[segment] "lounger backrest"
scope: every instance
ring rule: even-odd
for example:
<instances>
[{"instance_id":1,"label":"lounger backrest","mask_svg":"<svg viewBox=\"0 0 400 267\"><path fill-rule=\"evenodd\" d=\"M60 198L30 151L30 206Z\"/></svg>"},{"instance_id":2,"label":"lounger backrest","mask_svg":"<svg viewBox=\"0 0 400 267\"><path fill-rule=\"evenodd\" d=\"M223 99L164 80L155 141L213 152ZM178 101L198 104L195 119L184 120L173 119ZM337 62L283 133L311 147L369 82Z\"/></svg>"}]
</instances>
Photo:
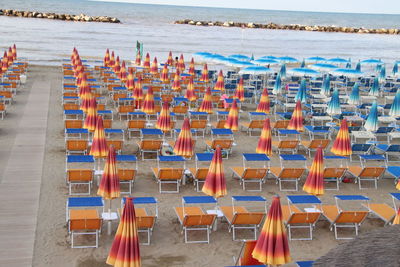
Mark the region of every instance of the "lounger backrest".
<instances>
[{"instance_id":1,"label":"lounger backrest","mask_svg":"<svg viewBox=\"0 0 400 267\"><path fill-rule=\"evenodd\" d=\"M18 83L9 81L8 80L7 85L3 85L3 88L16 88L17 86L17 84Z\"/></svg>"},{"instance_id":2,"label":"lounger backrest","mask_svg":"<svg viewBox=\"0 0 400 267\"><path fill-rule=\"evenodd\" d=\"M127 94L125 93L117 93L113 95L113 100L116 101L120 98L127 98Z\"/></svg>"},{"instance_id":3,"label":"lounger backrest","mask_svg":"<svg viewBox=\"0 0 400 267\"><path fill-rule=\"evenodd\" d=\"M345 173L347 169L345 168L341 168L329 167L324 169L324 178L338 178L342 177L344 173Z\"/></svg>"},{"instance_id":4,"label":"lounger backrest","mask_svg":"<svg viewBox=\"0 0 400 267\"><path fill-rule=\"evenodd\" d=\"M134 180L137 172L135 169L118 169L118 175L120 180L123 181L127 181Z\"/></svg>"},{"instance_id":5,"label":"lounger backrest","mask_svg":"<svg viewBox=\"0 0 400 267\"><path fill-rule=\"evenodd\" d=\"M83 121L81 120L65 120L65 127L66 129L73 128L82 128L83 126Z\"/></svg>"},{"instance_id":6,"label":"lounger backrest","mask_svg":"<svg viewBox=\"0 0 400 267\"><path fill-rule=\"evenodd\" d=\"M207 176L209 169L210 168L199 168L196 170L195 177L196 179L201 180L205 180L205 179Z\"/></svg>"},{"instance_id":7,"label":"lounger backrest","mask_svg":"<svg viewBox=\"0 0 400 267\"><path fill-rule=\"evenodd\" d=\"M232 147L233 141L234 140L220 139L215 139L214 141L213 139L212 145L212 149L216 149L218 145L219 147L220 145L221 149L230 149Z\"/></svg>"},{"instance_id":8,"label":"lounger backrest","mask_svg":"<svg viewBox=\"0 0 400 267\"><path fill-rule=\"evenodd\" d=\"M112 146L110 145L114 146L115 150L117 151L122 150L123 145L123 141L121 140L106 140L107 146Z\"/></svg>"},{"instance_id":9,"label":"lounger backrest","mask_svg":"<svg viewBox=\"0 0 400 267\"><path fill-rule=\"evenodd\" d=\"M162 140L142 140L140 143L140 148L143 150L160 150L163 142Z\"/></svg>"},{"instance_id":10,"label":"lounger backrest","mask_svg":"<svg viewBox=\"0 0 400 267\"><path fill-rule=\"evenodd\" d=\"M93 170L87 169L74 169L72 170L67 170L67 180L70 181L92 181L94 176L94 174Z\"/></svg>"},{"instance_id":11,"label":"lounger backrest","mask_svg":"<svg viewBox=\"0 0 400 267\"><path fill-rule=\"evenodd\" d=\"M82 151L87 150L88 146L88 141L86 140L67 140L66 142L67 150L72 151Z\"/></svg>"},{"instance_id":12,"label":"lounger backrest","mask_svg":"<svg viewBox=\"0 0 400 267\"><path fill-rule=\"evenodd\" d=\"M338 216L335 221L335 223L360 223L367 217L368 213L368 211L342 211Z\"/></svg>"},{"instance_id":13,"label":"lounger backrest","mask_svg":"<svg viewBox=\"0 0 400 267\"><path fill-rule=\"evenodd\" d=\"M283 168L279 176L279 178L293 178L297 179L301 177L305 171L305 169L303 168Z\"/></svg>"},{"instance_id":14,"label":"lounger backrest","mask_svg":"<svg viewBox=\"0 0 400 267\"><path fill-rule=\"evenodd\" d=\"M146 127L146 120L129 120L128 123L128 128L133 129L142 129Z\"/></svg>"},{"instance_id":15,"label":"lounger backrest","mask_svg":"<svg viewBox=\"0 0 400 267\"><path fill-rule=\"evenodd\" d=\"M12 98L13 96L11 91L0 91L0 96L4 96L6 98Z\"/></svg>"},{"instance_id":16,"label":"lounger backrest","mask_svg":"<svg viewBox=\"0 0 400 267\"><path fill-rule=\"evenodd\" d=\"M206 128L207 124L207 120L191 120L190 125L191 128L194 129L202 129Z\"/></svg>"},{"instance_id":17,"label":"lounger backrest","mask_svg":"<svg viewBox=\"0 0 400 267\"><path fill-rule=\"evenodd\" d=\"M158 179L161 180L179 180L182 178L184 170L181 168L160 168L158 172Z\"/></svg>"},{"instance_id":18,"label":"lounger backrest","mask_svg":"<svg viewBox=\"0 0 400 267\"><path fill-rule=\"evenodd\" d=\"M172 110L172 112L176 113L177 114L186 114L188 111L188 106L174 106Z\"/></svg>"},{"instance_id":19,"label":"lounger backrest","mask_svg":"<svg viewBox=\"0 0 400 267\"><path fill-rule=\"evenodd\" d=\"M225 125L226 121L227 120L219 120L217 123L216 128L221 129L223 129Z\"/></svg>"},{"instance_id":20,"label":"lounger backrest","mask_svg":"<svg viewBox=\"0 0 400 267\"><path fill-rule=\"evenodd\" d=\"M245 179L263 179L266 175L268 171L268 169L266 168L246 168L242 178Z\"/></svg>"},{"instance_id":21,"label":"lounger backrest","mask_svg":"<svg viewBox=\"0 0 400 267\"><path fill-rule=\"evenodd\" d=\"M329 145L330 141L331 140L325 139L315 139L311 141L309 148L312 149L316 149L321 146L324 149Z\"/></svg>"},{"instance_id":22,"label":"lounger backrest","mask_svg":"<svg viewBox=\"0 0 400 267\"><path fill-rule=\"evenodd\" d=\"M78 93L74 92L66 92L62 94L64 95L62 96L67 97L78 97Z\"/></svg>"},{"instance_id":23,"label":"lounger backrest","mask_svg":"<svg viewBox=\"0 0 400 267\"><path fill-rule=\"evenodd\" d=\"M112 120L110 119L103 119L103 126L105 129L112 128Z\"/></svg>"},{"instance_id":24,"label":"lounger backrest","mask_svg":"<svg viewBox=\"0 0 400 267\"><path fill-rule=\"evenodd\" d=\"M355 152L355 151L358 152L366 152L370 150L368 149L370 149L372 145L370 144L353 144L352 147L352 151Z\"/></svg>"},{"instance_id":25,"label":"lounger backrest","mask_svg":"<svg viewBox=\"0 0 400 267\"><path fill-rule=\"evenodd\" d=\"M288 127L289 121L290 120L279 120L277 121L276 121L273 127L273 128L278 129L286 129Z\"/></svg>"},{"instance_id":26,"label":"lounger backrest","mask_svg":"<svg viewBox=\"0 0 400 267\"><path fill-rule=\"evenodd\" d=\"M278 148L281 149L295 149L299 143L299 141L297 140L283 140L279 142Z\"/></svg>"},{"instance_id":27,"label":"lounger backrest","mask_svg":"<svg viewBox=\"0 0 400 267\"><path fill-rule=\"evenodd\" d=\"M297 213L292 213L287 223L290 224L314 224L319 218L321 214L320 212L299 212L301 213L295 212Z\"/></svg>"},{"instance_id":28,"label":"lounger backrest","mask_svg":"<svg viewBox=\"0 0 400 267\"><path fill-rule=\"evenodd\" d=\"M77 104L75 104L67 103L63 105L64 110L79 110L80 106Z\"/></svg>"},{"instance_id":29,"label":"lounger backrest","mask_svg":"<svg viewBox=\"0 0 400 267\"><path fill-rule=\"evenodd\" d=\"M374 178L379 177L385 172L385 168L381 167L365 167L360 174L359 177L376 177Z\"/></svg>"},{"instance_id":30,"label":"lounger backrest","mask_svg":"<svg viewBox=\"0 0 400 267\"><path fill-rule=\"evenodd\" d=\"M135 108L133 105L122 105L118 107L118 111L119 113L123 113L134 112Z\"/></svg>"},{"instance_id":31,"label":"lounger backrest","mask_svg":"<svg viewBox=\"0 0 400 267\"><path fill-rule=\"evenodd\" d=\"M264 124L264 120L252 120L249 125L249 128L258 129L262 129Z\"/></svg>"},{"instance_id":32,"label":"lounger backrest","mask_svg":"<svg viewBox=\"0 0 400 267\"><path fill-rule=\"evenodd\" d=\"M138 227L140 229L150 229L154 227L155 221L155 216L139 216L141 217L136 217L137 228Z\"/></svg>"},{"instance_id":33,"label":"lounger backrest","mask_svg":"<svg viewBox=\"0 0 400 267\"><path fill-rule=\"evenodd\" d=\"M103 104L97 104L97 109L98 111L102 111L106 109L106 106Z\"/></svg>"},{"instance_id":34,"label":"lounger backrest","mask_svg":"<svg viewBox=\"0 0 400 267\"><path fill-rule=\"evenodd\" d=\"M164 94L162 95L161 96L162 102L170 102L172 101L174 96L170 94Z\"/></svg>"},{"instance_id":35,"label":"lounger backrest","mask_svg":"<svg viewBox=\"0 0 400 267\"><path fill-rule=\"evenodd\" d=\"M184 218L183 222L183 226L187 227L198 226L210 226L213 224L216 217L216 215L214 214L207 214L203 215L186 215Z\"/></svg>"},{"instance_id":36,"label":"lounger backrest","mask_svg":"<svg viewBox=\"0 0 400 267\"><path fill-rule=\"evenodd\" d=\"M70 222L70 231L85 230L99 230L101 227L101 219L99 218L97 219L71 219Z\"/></svg>"},{"instance_id":37,"label":"lounger backrest","mask_svg":"<svg viewBox=\"0 0 400 267\"><path fill-rule=\"evenodd\" d=\"M235 213L232 221L232 225L259 225L263 220L265 216L265 213L259 212L250 212L248 213Z\"/></svg>"},{"instance_id":38,"label":"lounger backrest","mask_svg":"<svg viewBox=\"0 0 400 267\"><path fill-rule=\"evenodd\" d=\"M393 145L390 145L386 151L387 152L400 152L400 145L396 144L397 145L391 144Z\"/></svg>"}]
</instances>

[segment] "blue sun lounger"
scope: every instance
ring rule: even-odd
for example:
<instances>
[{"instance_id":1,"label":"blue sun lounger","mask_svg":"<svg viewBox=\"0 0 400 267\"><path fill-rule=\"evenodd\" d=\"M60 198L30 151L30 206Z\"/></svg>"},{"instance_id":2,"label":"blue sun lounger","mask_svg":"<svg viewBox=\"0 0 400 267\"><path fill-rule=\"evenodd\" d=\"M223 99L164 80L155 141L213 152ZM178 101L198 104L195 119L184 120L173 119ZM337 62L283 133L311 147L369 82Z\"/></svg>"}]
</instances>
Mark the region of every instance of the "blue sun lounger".
<instances>
[{"instance_id":1,"label":"blue sun lounger","mask_svg":"<svg viewBox=\"0 0 400 267\"><path fill-rule=\"evenodd\" d=\"M269 167L270 162L270 158L266 155L265 154L253 153L244 153L242 154L243 158L243 167L246 168L246 162L262 162L264 167L265 168Z\"/></svg>"},{"instance_id":2,"label":"blue sun lounger","mask_svg":"<svg viewBox=\"0 0 400 267\"><path fill-rule=\"evenodd\" d=\"M296 261L297 266L300 267L312 267L314 262L315 261Z\"/></svg>"},{"instance_id":3,"label":"blue sun lounger","mask_svg":"<svg viewBox=\"0 0 400 267\"><path fill-rule=\"evenodd\" d=\"M200 162L211 162L213 157L214 153L196 153L195 156L195 163L196 169L197 169Z\"/></svg>"}]
</instances>

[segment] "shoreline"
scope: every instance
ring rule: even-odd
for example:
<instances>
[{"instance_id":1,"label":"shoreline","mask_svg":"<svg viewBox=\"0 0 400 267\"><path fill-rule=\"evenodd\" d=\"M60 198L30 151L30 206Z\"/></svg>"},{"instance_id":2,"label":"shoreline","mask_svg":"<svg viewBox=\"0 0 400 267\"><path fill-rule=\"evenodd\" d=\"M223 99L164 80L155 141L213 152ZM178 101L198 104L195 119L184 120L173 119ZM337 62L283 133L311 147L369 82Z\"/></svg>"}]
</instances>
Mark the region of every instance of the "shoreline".
<instances>
[{"instance_id":1,"label":"shoreline","mask_svg":"<svg viewBox=\"0 0 400 267\"><path fill-rule=\"evenodd\" d=\"M202 21L187 19L182 20L177 20L172 23L175 24L182 24L196 26L201 26L236 27L258 29L281 30L305 31L326 32L358 33L363 34L375 34L400 35L400 29L384 29L386 28L378 29L372 29L351 27L331 26L322 26L314 25L314 26L295 24L288 24L288 25L272 23L265 24L249 22L239 22L227 21L223 22L219 21Z\"/></svg>"}]
</instances>

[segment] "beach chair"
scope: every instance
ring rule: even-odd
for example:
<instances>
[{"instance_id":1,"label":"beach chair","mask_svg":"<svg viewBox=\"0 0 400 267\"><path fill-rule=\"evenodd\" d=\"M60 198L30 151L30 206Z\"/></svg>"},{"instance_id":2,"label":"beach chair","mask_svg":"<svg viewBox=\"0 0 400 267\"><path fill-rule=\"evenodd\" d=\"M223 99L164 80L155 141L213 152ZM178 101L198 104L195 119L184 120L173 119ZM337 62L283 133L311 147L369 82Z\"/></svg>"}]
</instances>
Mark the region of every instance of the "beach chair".
<instances>
[{"instance_id":1,"label":"beach chair","mask_svg":"<svg viewBox=\"0 0 400 267\"><path fill-rule=\"evenodd\" d=\"M67 171L67 175L66 180L69 187L69 195L90 195L92 185L94 177L94 170L90 169L70 169L68 170ZM87 193L83 192L84 193L73 193L72 191L72 187L74 186L78 186L81 185L86 185L88 188Z\"/></svg>"},{"instance_id":2,"label":"beach chair","mask_svg":"<svg viewBox=\"0 0 400 267\"><path fill-rule=\"evenodd\" d=\"M184 169L182 168L152 168L152 169L154 176L159 184L159 192L162 193L179 193L180 184L181 184L184 173ZM165 185L166 184L175 184L176 186L176 190L163 190L163 185Z\"/></svg>"},{"instance_id":3,"label":"beach chair","mask_svg":"<svg viewBox=\"0 0 400 267\"><path fill-rule=\"evenodd\" d=\"M261 130L262 129L264 124L264 120L253 120L249 122L245 122L241 123L241 127L251 136L253 131L257 130Z\"/></svg>"},{"instance_id":4,"label":"beach chair","mask_svg":"<svg viewBox=\"0 0 400 267\"><path fill-rule=\"evenodd\" d=\"M145 140L138 141L137 144L139 148L139 153L142 157L142 160L145 160L145 153L156 153L157 159L158 157L162 147L163 141L161 140L157 140L143 139Z\"/></svg>"},{"instance_id":5,"label":"beach chair","mask_svg":"<svg viewBox=\"0 0 400 267\"><path fill-rule=\"evenodd\" d=\"M134 184L137 172L137 170L135 169L118 169L118 175L120 180L120 184L128 184L129 191L121 191L122 194L131 194L132 192L132 188Z\"/></svg>"},{"instance_id":6,"label":"beach chair","mask_svg":"<svg viewBox=\"0 0 400 267\"><path fill-rule=\"evenodd\" d=\"M326 167L324 170L323 177L325 182L332 182L332 181L336 183L336 190L339 190L339 184L342 179L346 173L347 169L348 168L338 167ZM330 189L325 187L325 190L330 190Z\"/></svg>"},{"instance_id":7,"label":"beach chair","mask_svg":"<svg viewBox=\"0 0 400 267\"><path fill-rule=\"evenodd\" d=\"M102 221L97 210L95 209L90 209L86 210L69 210L68 230L70 234L71 242L71 248L98 248L98 238L101 231ZM95 235L95 245L75 245L74 237L81 235Z\"/></svg>"},{"instance_id":8,"label":"beach chair","mask_svg":"<svg viewBox=\"0 0 400 267\"><path fill-rule=\"evenodd\" d=\"M283 129L287 129L289 122L289 120L279 120L277 121L271 125L273 133L276 135L278 132L278 130Z\"/></svg>"},{"instance_id":9,"label":"beach chair","mask_svg":"<svg viewBox=\"0 0 400 267\"><path fill-rule=\"evenodd\" d=\"M12 104L13 102L13 96L12 92L8 91L0 91L0 96L2 96L2 102L5 104Z\"/></svg>"},{"instance_id":10,"label":"beach chair","mask_svg":"<svg viewBox=\"0 0 400 267\"><path fill-rule=\"evenodd\" d=\"M146 120L129 120L127 125L128 137L128 138L132 138L132 134L136 132L140 134L140 130L146 128Z\"/></svg>"},{"instance_id":11,"label":"beach chair","mask_svg":"<svg viewBox=\"0 0 400 267\"><path fill-rule=\"evenodd\" d=\"M297 147L300 142L299 140L282 140L280 141L272 141L272 148L278 152L279 155L282 151L292 152L290 153L294 154L297 153Z\"/></svg>"},{"instance_id":12,"label":"beach chair","mask_svg":"<svg viewBox=\"0 0 400 267\"><path fill-rule=\"evenodd\" d=\"M128 118L128 113L133 112L135 111L135 107L132 105L122 105L118 107L118 111L119 119L122 120L122 117L125 116Z\"/></svg>"},{"instance_id":13,"label":"beach chair","mask_svg":"<svg viewBox=\"0 0 400 267\"><path fill-rule=\"evenodd\" d=\"M370 212L379 218L384 221L384 225L386 225L390 224L393 220L396 214L396 211L391 207L385 203L369 203L367 204L363 204L369 211Z\"/></svg>"},{"instance_id":14,"label":"beach chair","mask_svg":"<svg viewBox=\"0 0 400 267\"><path fill-rule=\"evenodd\" d=\"M382 177L386 169L387 168L381 167L368 167L350 166L348 169L348 173L349 173L357 179L356 181L359 185L359 189L366 189L361 187L361 181L373 181L375 186L375 189L377 189L377 184L378 180Z\"/></svg>"},{"instance_id":15,"label":"beach chair","mask_svg":"<svg viewBox=\"0 0 400 267\"><path fill-rule=\"evenodd\" d=\"M184 233L184 237L185 243L210 243L210 233L213 225L216 218L216 214L207 214L199 207L176 207L174 208L180 223L182 225ZM206 239L200 240L194 240L190 241L188 238L188 234L191 230L196 232L201 231L206 231Z\"/></svg>"},{"instance_id":16,"label":"beach chair","mask_svg":"<svg viewBox=\"0 0 400 267\"><path fill-rule=\"evenodd\" d=\"M248 229L252 230L254 234L254 238L248 240L257 240L257 230L263 221L265 216L265 212L252 212L248 211L245 207L241 206L223 206L219 208L222 212L229 225L229 232L233 231L232 232L232 239L236 242L236 231L242 229Z\"/></svg>"},{"instance_id":17,"label":"beach chair","mask_svg":"<svg viewBox=\"0 0 400 267\"><path fill-rule=\"evenodd\" d=\"M232 150L233 140L229 139L216 139L212 140L205 140L206 146L207 151L215 151L218 145L221 149L227 159L232 152Z\"/></svg>"},{"instance_id":18,"label":"beach chair","mask_svg":"<svg viewBox=\"0 0 400 267\"><path fill-rule=\"evenodd\" d=\"M398 144L388 144L390 145L384 144L377 144L374 151L375 153L379 152L384 154L388 162L399 162L399 160L392 160L390 159L395 158L399 159L400 157L400 145Z\"/></svg>"},{"instance_id":19,"label":"beach chair","mask_svg":"<svg viewBox=\"0 0 400 267\"><path fill-rule=\"evenodd\" d=\"M316 150L320 147L324 150L327 148L330 142L330 140L328 139L312 139L314 140L306 141L301 141L301 145L306 149L310 157L311 157L311 151L315 151Z\"/></svg>"},{"instance_id":20,"label":"beach chair","mask_svg":"<svg viewBox=\"0 0 400 267\"><path fill-rule=\"evenodd\" d=\"M334 230L336 240L337 239L354 239L351 237L338 237L338 228L354 228L356 236L358 235L358 231L360 226L365 219L368 215L368 211L343 211L339 209L336 205L322 205L322 212L325 218L329 221L330 225L330 231Z\"/></svg>"},{"instance_id":21,"label":"beach chair","mask_svg":"<svg viewBox=\"0 0 400 267\"><path fill-rule=\"evenodd\" d=\"M282 205L282 216L285 223L288 229L288 234L289 240L312 240L313 236L312 233L316 223L320 217L321 212L304 212L300 210L297 206L293 205ZM292 237L292 229L308 229L309 233L307 237L297 238Z\"/></svg>"},{"instance_id":22,"label":"beach chair","mask_svg":"<svg viewBox=\"0 0 400 267\"><path fill-rule=\"evenodd\" d=\"M214 122L210 125L212 125L212 128L221 129L225 129L225 126L224 128L226 121L227 120L220 120L216 122Z\"/></svg>"},{"instance_id":23,"label":"beach chair","mask_svg":"<svg viewBox=\"0 0 400 267\"><path fill-rule=\"evenodd\" d=\"M372 145L370 144L352 144L351 148L352 150L352 155L350 157L350 161L353 161L353 155L364 155L369 154L372 148Z\"/></svg>"},{"instance_id":24,"label":"beach chair","mask_svg":"<svg viewBox=\"0 0 400 267\"><path fill-rule=\"evenodd\" d=\"M175 113L176 116L180 116L185 117L187 114L188 110L188 106L175 106L172 108L172 112Z\"/></svg>"},{"instance_id":25,"label":"beach chair","mask_svg":"<svg viewBox=\"0 0 400 267\"><path fill-rule=\"evenodd\" d=\"M202 191L200 189L200 183L204 183L209 170L209 168L189 168L189 170L191 173L193 177L193 181L195 188L196 191L198 192Z\"/></svg>"},{"instance_id":26,"label":"beach chair","mask_svg":"<svg viewBox=\"0 0 400 267\"><path fill-rule=\"evenodd\" d=\"M262 183L264 182L264 178L267 176L268 170L267 168L252 168L236 167L232 167L232 177L233 179L236 175L239 179L242 186L243 190L246 190L246 183L258 183L259 185L258 189L248 190L246 191L262 191Z\"/></svg>"},{"instance_id":27,"label":"beach chair","mask_svg":"<svg viewBox=\"0 0 400 267\"><path fill-rule=\"evenodd\" d=\"M70 140L66 140L66 151L67 155L76 154L81 154L86 155L88 151L88 140L81 140L74 139Z\"/></svg>"},{"instance_id":28,"label":"beach chair","mask_svg":"<svg viewBox=\"0 0 400 267\"><path fill-rule=\"evenodd\" d=\"M83 127L83 120L66 120L64 121L65 127L65 129L69 129L71 128L78 129Z\"/></svg>"},{"instance_id":29,"label":"beach chair","mask_svg":"<svg viewBox=\"0 0 400 267\"><path fill-rule=\"evenodd\" d=\"M191 120L190 123L190 128L196 132L196 137L197 135L197 133L201 133L204 139L204 137L206 132L207 124L207 120Z\"/></svg>"},{"instance_id":30,"label":"beach chair","mask_svg":"<svg viewBox=\"0 0 400 267\"><path fill-rule=\"evenodd\" d=\"M79 110L80 108L81 107L77 104L67 103L63 105L63 109L66 110Z\"/></svg>"},{"instance_id":31,"label":"beach chair","mask_svg":"<svg viewBox=\"0 0 400 267\"><path fill-rule=\"evenodd\" d=\"M276 179L279 184L279 187L280 191L298 191L298 182L305 172L305 168L290 168L274 167L270 167L270 172ZM283 189L282 187L282 183L285 182L290 182L295 183L295 189Z\"/></svg>"},{"instance_id":32,"label":"beach chair","mask_svg":"<svg viewBox=\"0 0 400 267\"><path fill-rule=\"evenodd\" d=\"M122 150L123 146L123 140L106 140L107 146L110 147L111 145L114 146L115 152L118 154L120 154Z\"/></svg>"}]
</instances>

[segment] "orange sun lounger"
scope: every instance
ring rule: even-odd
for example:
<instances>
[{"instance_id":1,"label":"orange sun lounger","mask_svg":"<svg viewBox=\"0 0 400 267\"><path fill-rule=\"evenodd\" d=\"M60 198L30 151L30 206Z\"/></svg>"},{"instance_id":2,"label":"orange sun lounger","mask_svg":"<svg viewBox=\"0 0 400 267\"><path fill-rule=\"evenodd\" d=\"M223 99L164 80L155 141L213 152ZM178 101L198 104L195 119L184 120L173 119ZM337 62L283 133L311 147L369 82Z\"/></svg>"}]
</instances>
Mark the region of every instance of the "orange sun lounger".
<instances>
[{"instance_id":1,"label":"orange sun lounger","mask_svg":"<svg viewBox=\"0 0 400 267\"><path fill-rule=\"evenodd\" d=\"M132 194L132 188L135 181L137 170L135 169L118 169L118 175L120 180L120 184L128 184L129 191L121 191L121 193Z\"/></svg>"},{"instance_id":2,"label":"orange sun lounger","mask_svg":"<svg viewBox=\"0 0 400 267\"><path fill-rule=\"evenodd\" d=\"M264 124L264 120L253 120L249 122L245 122L241 123L241 127L245 129L247 133L251 136L253 131L258 130L262 131L260 130L263 128Z\"/></svg>"},{"instance_id":3,"label":"orange sun lounger","mask_svg":"<svg viewBox=\"0 0 400 267\"><path fill-rule=\"evenodd\" d=\"M279 187L280 191L298 191L298 182L305 172L305 168L287 168L275 167L271 167L270 169L270 173L276 178L278 183L279 183ZM282 187L282 182L294 182L295 184L295 190L291 189L287 189L283 190Z\"/></svg>"},{"instance_id":4,"label":"orange sun lounger","mask_svg":"<svg viewBox=\"0 0 400 267\"><path fill-rule=\"evenodd\" d=\"M363 189L361 185L361 181L373 181L374 183L375 189L377 189L377 183L379 179L384 173L386 169L387 168L381 167L364 167L364 168L357 166L351 166L348 168L348 172L356 178L359 185L359 189Z\"/></svg>"},{"instance_id":5,"label":"orange sun lounger","mask_svg":"<svg viewBox=\"0 0 400 267\"><path fill-rule=\"evenodd\" d=\"M388 205L384 203L369 203L366 205L364 205L370 212L379 218L384 221L385 225L390 224L393 220L396 214L396 212L393 208Z\"/></svg>"},{"instance_id":6,"label":"orange sun lounger","mask_svg":"<svg viewBox=\"0 0 400 267\"><path fill-rule=\"evenodd\" d=\"M184 174L184 169L182 168L152 168L154 176L159 184L159 192L162 193L179 193L179 188L182 181L182 178ZM162 189L162 185L166 185L164 184L175 184L176 186L176 190L164 190Z\"/></svg>"},{"instance_id":7,"label":"orange sun lounger","mask_svg":"<svg viewBox=\"0 0 400 267\"><path fill-rule=\"evenodd\" d=\"M162 147L163 141L161 140L140 140L142 141L138 141L137 144L139 148L139 153L142 157L142 160L145 160L145 153L156 153L157 158L158 158L160 151Z\"/></svg>"},{"instance_id":8,"label":"orange sun lounger","mask_svg":"<svg viewBox=\"0 0 400 267\"><path fill-rule=\"evenodd\" d=\"M92 185L94 177L94 171L91 169L69 169L71 170L67 170L67 183L69 187L69 195L90 195ZM87 185L88 189L87 193L73 193L72 191L72 187L73 185L77 186L78 185Z\"/></svg>"},{"instance_id":9,"label":"orange sun lounger","mask_svg":"<svg viewBox=\"0 0 400 267\"><path fill-rule=\"evenodd\" d=\"M236 167L232 167L232 172L233 170L232 177L233 177L237 176L240 180L241 185L242 183L243 190L246 190L246 183L258 183L259 185L259 189L247 190L250 191L262 191L262 183L264 182L264 178L267 176L268 170L267 168L252 168Z\"/></svg>"},{"instance_id":10,"label":"orange sun lounger","mask_svg":"<svg viewBox=\"0 0 400 267\"><path fill-rule=\"evenodd\" d=\"M193 177L193 182L195 186L195 190L198 192L200 192L200 183L204 183L209 170L209 168L189 168L189 170L191 173Z\"/></svg>"},{"instance_id":11,"label":"orange sun lounger","mask_svg":"<svg viewBox=\"0 0 400 267\"><path fill-rule=\"evenodd\" d=\"M101 231L102 221L99 215L97 210L93 209L87 210L70 210L69 212L68 229L70 234L71 240L71 248L98 248L98 238ZM76 245L75 242L74 237L80 235L95 235L95 245Z\"/></svg>"},{"instance_id":12,"label":"orange sun lounger","mask_svg":"<svg viewBox=\"0 0 400 267\"><path fill-rule=\"evenodd\" d=\"M279 155L281 152L282 151L287 151L292 153L293 154L297 153L297 147L299 143L299 141L297 140L283 140L279 141L272 141L272 148L278 152Z\"/></svg>"},{"instance_id":13,"label":"orange sun lounger","mask_svg":"<svg viewBox=\"0 0 400 267\"><path fill-rule=\"evenodd\" d=\"M288 229L288 234L289 240L312 240L313 238L312 233L316 223L320 217L321 212L304 212L294 205L282 205L282 211L283 219ZM309 230L309 235L304 238L292 238L292 229L297 229L301 228Z\"/></svg>"}]
</instances>

